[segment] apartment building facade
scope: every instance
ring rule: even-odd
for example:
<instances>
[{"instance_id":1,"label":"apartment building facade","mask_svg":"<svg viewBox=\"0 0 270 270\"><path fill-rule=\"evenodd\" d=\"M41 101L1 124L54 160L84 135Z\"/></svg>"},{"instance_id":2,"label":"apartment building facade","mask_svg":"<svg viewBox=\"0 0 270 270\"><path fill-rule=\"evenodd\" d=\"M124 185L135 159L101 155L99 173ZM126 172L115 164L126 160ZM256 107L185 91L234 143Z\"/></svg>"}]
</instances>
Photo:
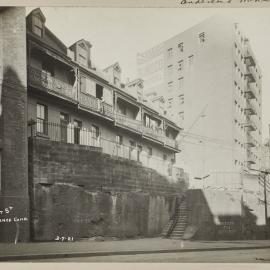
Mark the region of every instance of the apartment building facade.
<instances>
[{"instance_id":1,"label":"apartment building facade","mask_svg":"<svg viewBox=\"0 0 270 270\"><path fill-rule=\"evenodd\" d=\"M245 170L260 168L261 134L262 74L248 39L241 31L239 25L227 16L218 15L210 18L146 51L137 55L138 74L144 81L144 96L151 100L155 100L160 96L164 96L166 114L184 128L182 135L178 142L183 146L183 150L179 156L184 162L183 166L197 179L207 178L209 185L229 186L238 185L240 180L238 175L234 181L234 175Z\"/></svg>"},{"instance_id":2,"label":"apartment building facade","mask_svg":"<svg viewBox=\"0 0 270 270\"><path fill-rule=\"evenodd\" d=\"M175 166L175 153L181 152L175 139L180 131L180 127L146 104L140 99L136 97L138 89L142 88L142 81L138 79L127 85L121 84L121 68L118 62L101 71L94 68L91 62L91 44L83 38L68 48L45 26L46 19L39 8L29 14L27 18L28 90L28 131L30 135L61 142L101 147L103 152L112 155L141 162L145 166L152 168L174 180L182 171Z\"/></svg>"}]
</instances>

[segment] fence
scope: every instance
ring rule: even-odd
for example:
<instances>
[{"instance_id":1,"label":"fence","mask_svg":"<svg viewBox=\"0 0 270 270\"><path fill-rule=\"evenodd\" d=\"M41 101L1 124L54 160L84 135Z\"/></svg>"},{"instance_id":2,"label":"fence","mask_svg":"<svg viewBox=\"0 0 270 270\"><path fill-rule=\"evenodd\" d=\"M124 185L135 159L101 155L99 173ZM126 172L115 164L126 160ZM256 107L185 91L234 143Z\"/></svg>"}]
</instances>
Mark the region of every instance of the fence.
<instances>
[{"instance_id":1,"label":"fence","mask_svg":"<svg viewBox=\"0 0 270 270\"><path fill-rule=\"evenodd\" d=\"M57 123L53 123L40 120L29 123L28 129L29 137L36 137L36 136L55 141L66 143L76 144L90 146L98 147L102 148L102 152L110 155L139 162L144 166L155 170L161 174L176 180L183 177L183 170L173 165L171 160L165 160L163 159L148 153L144 149L140 149L136 147L124 145L104 138L98 133L88 129L71 125L73 124L64 125Z\"/></svg>"}]
</instances>

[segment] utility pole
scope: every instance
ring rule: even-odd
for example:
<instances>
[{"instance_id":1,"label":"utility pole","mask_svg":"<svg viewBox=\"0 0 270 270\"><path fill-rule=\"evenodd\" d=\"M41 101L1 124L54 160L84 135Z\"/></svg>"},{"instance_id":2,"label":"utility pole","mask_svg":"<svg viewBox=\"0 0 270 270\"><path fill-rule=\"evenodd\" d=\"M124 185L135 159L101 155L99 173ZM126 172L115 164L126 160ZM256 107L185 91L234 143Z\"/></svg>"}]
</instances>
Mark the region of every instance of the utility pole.
<instances>
[{"instance_id":1,"label":"utility pole","mask_svg":"<svg viewBox=\"0 0 270 270\"><path fill-rule=\"evenodd\" d=\"M267 201L267 195L266 178L268 174L269 176L270 172L270 171L265 171L253 169L251 169L249 170L260 172L262 175L263 173L263 179L264 195L264 202L263 200L265 207L265 222L266 226L265 235L267 239L268 235L268 229L269 231L268 224L268 219L267 204L268 206ZM259 176L260 178L260 175Z\"/></svg>"}]
</instances>

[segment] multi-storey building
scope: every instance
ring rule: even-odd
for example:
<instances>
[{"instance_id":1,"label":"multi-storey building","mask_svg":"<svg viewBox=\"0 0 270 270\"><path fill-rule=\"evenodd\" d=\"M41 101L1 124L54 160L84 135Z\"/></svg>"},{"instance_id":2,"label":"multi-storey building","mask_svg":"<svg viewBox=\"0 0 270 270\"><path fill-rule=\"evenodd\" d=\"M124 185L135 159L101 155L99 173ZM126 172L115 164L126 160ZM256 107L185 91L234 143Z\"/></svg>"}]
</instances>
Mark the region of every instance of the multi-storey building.
<instances>
[{"instance_id":1,"label":"multi-storey building","mask_svg":"<svg viewBox=\"0 0 270 270\"><path fill-rule=\"evenodd\" d=\"M142 53L137 55L138 74L144 81L144 96L151 100L155 100L162 95L166 102L167 115L184 128L183 137L179 140L183 147L183 151L179 155L184 162L185 166L194 177L198 178L219 179L223 179L219 184L223 185L230 182L227 177L228 173L239 172L243 169L258 168L260 164L261 124L261 111L262 97L261 93L262 77L260 69L250 45L248 38L244 36L237 24L225 16L214 16L197 25Z\"/></svg>"},{"instance_id":2,"label":"multi-storey building","mask_svg":"<svg viewBox=\"0 0 270 270\"><path fill-rule=\"evenodd\" d=\"M45 18L40 9L36 9L29 14L27 18L28 88L28 109L29 131L33 135L57 141L102 147L102 151L112 155L139 161L144 165L152 168L167 176L175 176L180 172L174 165L176 153L180 152L175 139L180 131L179 127L156 110L144 103L140 95L143 84L142 80L138 79L126 84L121 83L121 69L118 62L101 71L93 67L90 55L92 45L88 41L81 39L68 48L45 26Z\"/></svg>"}]
</instances>

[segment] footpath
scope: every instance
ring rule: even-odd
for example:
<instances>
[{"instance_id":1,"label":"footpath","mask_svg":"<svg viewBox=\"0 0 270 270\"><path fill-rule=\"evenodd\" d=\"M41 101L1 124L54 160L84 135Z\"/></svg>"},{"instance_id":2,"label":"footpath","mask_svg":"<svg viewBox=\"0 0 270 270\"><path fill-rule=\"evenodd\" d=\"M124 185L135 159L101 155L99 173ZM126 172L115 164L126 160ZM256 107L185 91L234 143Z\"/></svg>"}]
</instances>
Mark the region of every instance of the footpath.
<instances>
[{"instance_id":1,"label":"footpath","mask_svg":"<svg viewBox=\"0 0 270 270\"><path fill-rule=\"evenodd\" d=\"M145 254L182 252L232 250L257 249L270 249L270 240L244 240L222 241L186 241L170 239L156 238L142 238L144 239L124 240L114 240L99 242L92 240L76 242L53 242L31 243L19 243L15 244L9 243L8 244L0 243L0 261L10 261L31 260L61 258L100 256L119 255Z\"/></svg>"}]
</instances>

